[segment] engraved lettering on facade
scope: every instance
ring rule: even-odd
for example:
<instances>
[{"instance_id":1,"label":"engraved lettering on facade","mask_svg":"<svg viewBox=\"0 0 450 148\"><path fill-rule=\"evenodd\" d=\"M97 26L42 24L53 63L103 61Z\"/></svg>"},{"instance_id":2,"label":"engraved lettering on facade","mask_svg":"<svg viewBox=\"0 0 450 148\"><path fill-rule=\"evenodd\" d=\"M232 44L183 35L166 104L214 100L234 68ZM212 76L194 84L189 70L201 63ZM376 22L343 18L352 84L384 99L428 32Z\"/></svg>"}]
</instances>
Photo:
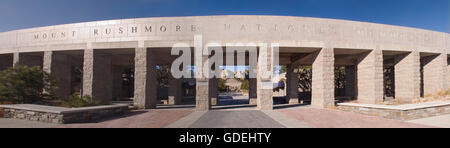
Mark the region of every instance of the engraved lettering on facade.
<instances>
[{"instance_id":1,"label":"engraved lettering on facade","mask_svg":"<svg viewBox=\"0 0 450 148\"><path fill-rule=\"evenodd\" d=\"M152 32L152 26L145 26L145 32Z\"/></svg>"},{"instance_id":2,"label":"engraved lettering on facade","mask_svg":"<svg viewBox=\"0 0 450 148\"><path fill-rule=\"evenodd\" d=\"M162 32L166 32L167 30L166 26L162 25L160 28L161 33Z\"/></svg>"},{"instance_id":3,"label":"engraved lettering on facade","mask_svg":"<svg viewBox=\"0 0 450 148\"><path fill-rule=\"evenodd\" d=\"M243 25L241 25L240 31L246 31L246 27L244 23Z\"/></svg>"},{"instance_id":4,"label":"engraved lettering on facade","mask_svg":"<svg viewBox=\"0 0 450 148\"><path fill-rule=\"evenodd\" d=\"M231 24L224 24L224 31L227 31L231 29Z\"/></svg>"},{"instance_id":5,"label":"engraved lettering on facade","mask_svg":"<svg viewBox=\"0 0 450 148\"><path fill-rule=\"evenodd\" d=\"M98 34L98 29L94 29L94 36L97 36Z\"/></svg>"},{"instance_id":6,"label":"engraved lettering on facade","mask_svg":"<svg viewBox=\"0 0 450 148\"><path fill-rule=\"evenodd\" d=\"M131 27L132 32L130 33L137 33L138 31L138 27Z\"/></svg>"},{"instance_id":7,"label":"engraved lettering on facade","mask_svg":"<svg viewBox=\"0 0 450 148\"><path fill-rule=\"evenodd\" d=\"M105 30L105 34L109 35L111 33L111 29L110 28L106 28Z\"/></svg>"},{"instance_id":8,"label":"engraved lettering on facade","mask_svg":"<svg viewBox=\"0 0 450 148\"><path fill-rule=\"evenodd\" d=\"M294 26L293 25L289 25L288 27L288 31L292 32L295 31Z\"/></svg>"},{"instance_id":9,"label":"engraved lettering on facade","mask_svg":"<svg viewBox=\"0 0 450 148\"><path fill-rule=\"evenodd\" d=\"M119 27L119 34L123 34L124 33L123 28L124 27Z\"/></svg>"},{"instance_id":10,"label":"engraved lettering on facade","mask_svg":"<svg viewBox=\"0 0 450 148\"><path fill-rule=\"evenodd\" d=\"M261 31L262 29L262 28L261 24L256 24L258 31Z\"/></svg>"}]
</instances>

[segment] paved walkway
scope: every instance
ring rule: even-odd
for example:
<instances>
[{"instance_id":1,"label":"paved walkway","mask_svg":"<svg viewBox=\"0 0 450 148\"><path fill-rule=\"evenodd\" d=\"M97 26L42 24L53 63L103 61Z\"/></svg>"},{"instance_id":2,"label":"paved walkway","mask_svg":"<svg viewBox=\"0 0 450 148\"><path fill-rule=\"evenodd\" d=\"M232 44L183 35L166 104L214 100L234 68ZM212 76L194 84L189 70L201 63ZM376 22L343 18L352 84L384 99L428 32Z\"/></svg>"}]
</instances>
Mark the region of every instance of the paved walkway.
<instances>
[{"instance_id":1,"label":"paved walkway","mask_svg":"<svg viewBox=\"0 0 450 148\"><path fill-rule=\"evenodd\" d=\"M54 128L60 126L59 124L53 124L38 122L34 121L30 121L14 119L4 118L0 118L0 128Z\"/></svg>"},{"instance_id":2,"label":"paved walkway","mask_svg":"<svg viewBox=\"0 0 450 148\"><path fill-rule=\"evenodd\" d=\"M103 121L96 123L70 124L66 124L59 127L66 128L161 128L166 126L192 113L194 111L191 109L155 109L157 110L152 110L138 111L132 112L123 116L107 119Z\"/></svg>"},{"instance_id":3,"label":"paved walkway","mask_svg":"<svg viewBox=\"0 0 450 148\"><path fill-rule=\"evenodd\" d=\"M275 105L276 110L270 111L263 111L257 110L255 106L246 105L241 96L234 96L230 99L221 97L219 106L214 106L212 111L194 112L193 105L176 106L164 105L155 110L135 111L122 116L106 119L95 123L69 124L61 125L10 119L4 119L0 118L0 128L10 127L53 128L51 127L70 128L160 128L164 127L169 128L282 128L286 127L291 128L307 128L311 127L322 128L415 128L438 127L445 127L450 128L450 115L440 116L414 120L406 122L369 116L354 113L328 109L318 109L307 106L289 105Z\"/></svg>"},{"instance_id":4,"label":"paved walkway","mask_svg":"<svg viewBox=\"0 0 450 148\"><path fill-rule=\"evenodd\" d=\"M336 110L322 109L318 109L307 107L294 107L292 108L285 108L272 111L246 110L216 110L205 112L195 112L191 109L160 109L154 110L138 111L122 116L108 119L94 123L72 124L59 125L57 124L51 124L21 120L0 118L0 128L52 128L56 127L63 128L160 128L164 127L175 128L282 128L286 127L303 128L313 127L322 128L416 128L439 127L445 127L450 128L450 115L439 116L408 121L406 122L362 115L356 113L346 112Z\"/></svg>"},{"instance_id":5,"label":"paved walkway","mask_svg":"<svg viewBox=\"0 0 450 148\"><path fill-rule=\"evenodd\" d=\"M262 112L260 111L255 111L250 110L246 111L210 111L205 113L204 115L191 125L188 127L193 128L281 128L285 127Z\"/></svg>"},{"instance_id":6,"label":"paved walkway","mask_svg":"<svg viewBox=\"0 0 450 148\"><path fill-rule=\"evenodd\" d=\"M412 120L406 122L412 123L425 125L437 127L446 128L450 128L450 114L446 115L444 115L432 117L425 118Z\"/></svg>"},{"instance_id":7,"label":"paved walkway","mask_svg":"<svg viewBox=\"0 0 450 148\"><path fill-rule=\"evenodd\" d=\"M419 124L409 123L401 121L369 116L359 114L355 113L329 109L320 109L312 108L307 106L305 107L296 107L276 110L292 118L296 119L309 125L313 127L320 128L427 128L432 126L421 125Z\"/></svg>"}]
</instances>

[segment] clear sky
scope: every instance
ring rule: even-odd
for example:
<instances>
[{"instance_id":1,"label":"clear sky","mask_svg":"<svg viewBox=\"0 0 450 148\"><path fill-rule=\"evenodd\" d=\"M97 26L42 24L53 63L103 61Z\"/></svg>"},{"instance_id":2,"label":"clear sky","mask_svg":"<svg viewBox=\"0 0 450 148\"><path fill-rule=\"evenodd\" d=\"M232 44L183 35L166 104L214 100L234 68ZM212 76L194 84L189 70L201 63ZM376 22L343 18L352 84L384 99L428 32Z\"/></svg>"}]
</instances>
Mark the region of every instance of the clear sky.
<instances>
[{"instance_id":1,"label":"clear sky","mask_svg":"<svg viewBox=\"0 0 450 148\"><path fill-rule=\"evenodd\" d=\"M0 0L0 32L26 28L63 24L90 21L127 18L133 18L163 16L186 16L209 15L276 15L299 16L329 18L352 20L413 27L449 33L449 0Z\"/></svg>"}]
</instances>

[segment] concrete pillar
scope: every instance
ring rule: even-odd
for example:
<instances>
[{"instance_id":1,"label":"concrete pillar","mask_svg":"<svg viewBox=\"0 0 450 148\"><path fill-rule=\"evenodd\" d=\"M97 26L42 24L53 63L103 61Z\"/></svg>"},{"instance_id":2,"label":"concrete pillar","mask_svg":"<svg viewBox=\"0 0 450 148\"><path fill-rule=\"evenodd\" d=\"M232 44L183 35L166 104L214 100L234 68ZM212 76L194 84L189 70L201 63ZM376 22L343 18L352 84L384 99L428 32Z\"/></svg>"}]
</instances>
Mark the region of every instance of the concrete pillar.
<instances>
[{"instance_id":1,"label":"concrete pillar","mask_svg":"<svg viewBox=\"0 0 450 148\"><path fill-rule=\"evenodd\" d=\"M212 78L210 81L210 89L209 93L211 100L211 105L218 105L218 78Z\"/></svg>"},{"instance_id":2,"label":"concrete pillar","mask_svg":"<svg viewBox=\"0 0 450 148\"><path fill-rule=\"evenodd\" d=\"M199 111L206 111L211 109L211 101L209 93L210 86L209 88L210 82L210 80L206 79L198 78L200 79L196 79L196 110Z\"/></svg>"},{"instance_id":3,"label":"concrete pillar","mask_svg":"<svg viewBox=\"0 0 450 148\"><path fill-rule=\"evenodd\" d=\"M257 105L257 79L255 78L249 78L249 104L252 105Z\"/></svg>"},{"instance_id":4,"label":"concrete pillar","mask_svg":"<svg viewBox=\"0 0 450 148\"><path fill-rule=\"evenodd\" d=\"M84 52L83 78L83 95L87 95L92 96L95 102L102 103L102 104L106 103L110 103L112 100L112 91L111 60L110 56L100 52L93 49L85 49Z\"/></svg>"},{"instance_id":5,"label":"concrete pillar","mask_svg":"<svg viewBox=\"0 0 450 148\"><path fill-rule=\"evenodd\" d=\"M424 58L423 75L424 81L423 79L424 87L424 95L431 95L436 93L439 91L445 90L447 87L447 81L443 81L446 79L447 73L447 54L438 54L440 55L436 55L428 56Z\"/></svg>"},{"instance_id":6,"label":"concrete pillar","mask_svg":"<svg viewBox=\"0 0 450 148\"><path fill-rule=\"evenodd\" d=\"M287 93L286 98L288 103L291 104L297 104L299 103L298 94L298 86L299 82L298 75L298 69L295 69L296 67L292 65L289 65L287 69L287 80L286 89Z\"/></svg>"},{"instance_id":7,"label":"concrete pillar","mask_svg":"<svg viewBox=\"0 0 450 148\"><path fill-rule=\"evenodd\" d=\"M13 53L13 67L19 66L19 61L20 57L18 52L14 52L16 53Z\"/></svg>"},{"instance_id":8,"label":"concrete pillar","mask_svg":"<svg viewBox=\"0 0 450 148\"><path fill-rule=\"evenodd\" d=\"M356 66L352 65L350 66L346 66L345 69L345 95L351 97L353 99L355 98L356 94L356 86L357 88L356 79L357 79L356 74Z\"/></svg>"},{"instance_id":9,"label":"concrete pillar","mask_svg":"<svg viewBox=\"0 0 450 148\"><path fill-rule=\"evenodd\" d=\"M395 78L395 99L401 100L404 101L411 102L412 100L420 97L420 56L419 52L413 52L401 55L395 58L395 64L394 68Z\"/></svg>"},{"instance_id":10,"label":"concrete pillar","mask_svg":"<svg viewBox=\"0 0 450 148\"><path fill-rule=\"evenodd\" d=\"M364 103L373 104L383 102L384 89L384 85L383 83L384 79L383 70L383 57L382 50L372 50L371 52L365 53L360 56L358 60L357 71L357 98L360 103Z\"/></svg>"},{"instance_id":11,"label":"concrete pillar","mask_svg":"<svg viewBox=\"0 0 450 148\"><path fill-rule=\"evenodd\" d=\"M13 54L0 54L0 71L8 69L8 68L13 66Z\"/></svg>"},{"instance_id":12,"label":"concrete pillar","mask_svg":"<svg viewBox=\"0 0 450 148\"><path fill-rule=\"evenodd\" d=\"M60 98L61 99L67 99L71 94L71 77L72 71L71 61L70 57L67 56L63 54L59 54L52 51L46 51L44 52L43 65L43 70L48 73L53 77L56 79L56 86L58 87L56 91L56 96Z\"/></svg>"},{"instance_id":13,"label":"concrete pillar","mask_svg":"<svg viewBox=\"0 0 450 148\"><path fill-rule=\"evenodd\" d=\"M258 78L257 81L257 88L258 86L257 93L258 98L257 101L257 106L259 110L273 110L273 89L271 88L269 90L269 87L274 87L271 81L265 81L260 78Z\"/></svg>"},{"instance_id":14,"label":"concrete pillar","mask_svg":"<svg viewBox=\"0 0 450 148\"><path fill-rule=\"evenodd\" d=\"M173 75L170 75L169 78L168 96L168 104L177 105L182 103L182 91L181 87L182 83L181 78L180 79L176 79L171 76Z\"/></svg>"},{"instance_id":15,"label":"concrete pillar","mask_svg":"<svg viewBox=\"0 0 450 148\"><path fill-rule=\"evenodd\" d=\"M334 77L334 52L333 48L324 48L313 54L317 55L316 56L312 65L312 99L311 106L319 108L325 108L334 106L334 99L335 101L334 92L335 88Z\"/></svg>"},{"instance_id":16,"label":"concrete pillar","mask_svg":"<svg viewBox=\"0 0 450 148\"><path fill-rule=\"evenodd\" d=\"M273 110L273 81L272 83L273 72L273 70L269 77L270 78L263 78L262 75L262 66L267 66L268 71L269 69L270 71L273 66L271 62L272 61L271 56L271 48L270 48L266 51L268 51L267 56L267 65L260 64L264 58L263 57L264 54L259 54L257 70L257 102L257 108L260 110Z\"/></svg>"},{"instance_id":17,"label":"concrete pillar","mask_svg":"<svg viewBox=\"0 0 450 148\"><path fill-rule=\"evenodd\" d=\"M204 63L208 60L208 56L202 55L202 51L196 49L195 52L195 56L201 56L201 59L195 59L196 73L196 110L199 111L206 111L211 109L211 104L212 106L211 99L210 90L212 86L212 79L210 79L205 75L210 73L209 72L205 73L201 76L200 77L200 73L202 73L203 69L202 70Z\"/></svg>"},{"instance_id":18,"label":"concrete pillar","mask_svg":"<svg viewBox=\"0 0 450 148\"><path fill-rule=\"evenodd\" d=\"M152 109L156 108L157 102L157 88L156 69L156 65L154 61L152 56L153 56L147 48L136 48L135 51L135 76L134 74L135 79L134 102L135 106L141 109Z\"/></svg>"}]
</instances>

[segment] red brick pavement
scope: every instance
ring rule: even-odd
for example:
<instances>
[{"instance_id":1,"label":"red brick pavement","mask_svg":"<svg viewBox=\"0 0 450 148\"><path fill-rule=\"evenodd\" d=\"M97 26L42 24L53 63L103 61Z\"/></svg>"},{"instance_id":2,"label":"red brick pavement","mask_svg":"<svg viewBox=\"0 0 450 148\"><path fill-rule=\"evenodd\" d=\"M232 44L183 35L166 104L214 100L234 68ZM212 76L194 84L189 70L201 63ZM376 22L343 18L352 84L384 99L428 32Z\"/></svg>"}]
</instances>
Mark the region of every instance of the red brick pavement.
<instances>
[{"instance_id":1,"label":"red brick pavement","mask_svg":"<svg viewBox=\"0 0 450 148\"><path fill-rule=\"evenodd\" d=\"M368 116L350 112L346 112L337 110L329 109L319 109L304 107L299 107L295 108L289 108L276 110L290 117L296 119L305 123L313 127L322 128L426 128L430 126L421 125L403 122L403 121L387 119L376 117Z\"/></svg>"},{"instance_id":2,"label":"red brick pavement","mask_svg":"<svg viewBox=\"0 0 450 148\"><path fill-rule=\"evenodd\" d=\"M66 124L59 127L63 128L161 128L166 126L188 115L193 112L193 110L183 109L156 109L154 110L136 111L123 115L125 116L111 118L95 123L70 124Z\"/></svg>"}]
</instances>

